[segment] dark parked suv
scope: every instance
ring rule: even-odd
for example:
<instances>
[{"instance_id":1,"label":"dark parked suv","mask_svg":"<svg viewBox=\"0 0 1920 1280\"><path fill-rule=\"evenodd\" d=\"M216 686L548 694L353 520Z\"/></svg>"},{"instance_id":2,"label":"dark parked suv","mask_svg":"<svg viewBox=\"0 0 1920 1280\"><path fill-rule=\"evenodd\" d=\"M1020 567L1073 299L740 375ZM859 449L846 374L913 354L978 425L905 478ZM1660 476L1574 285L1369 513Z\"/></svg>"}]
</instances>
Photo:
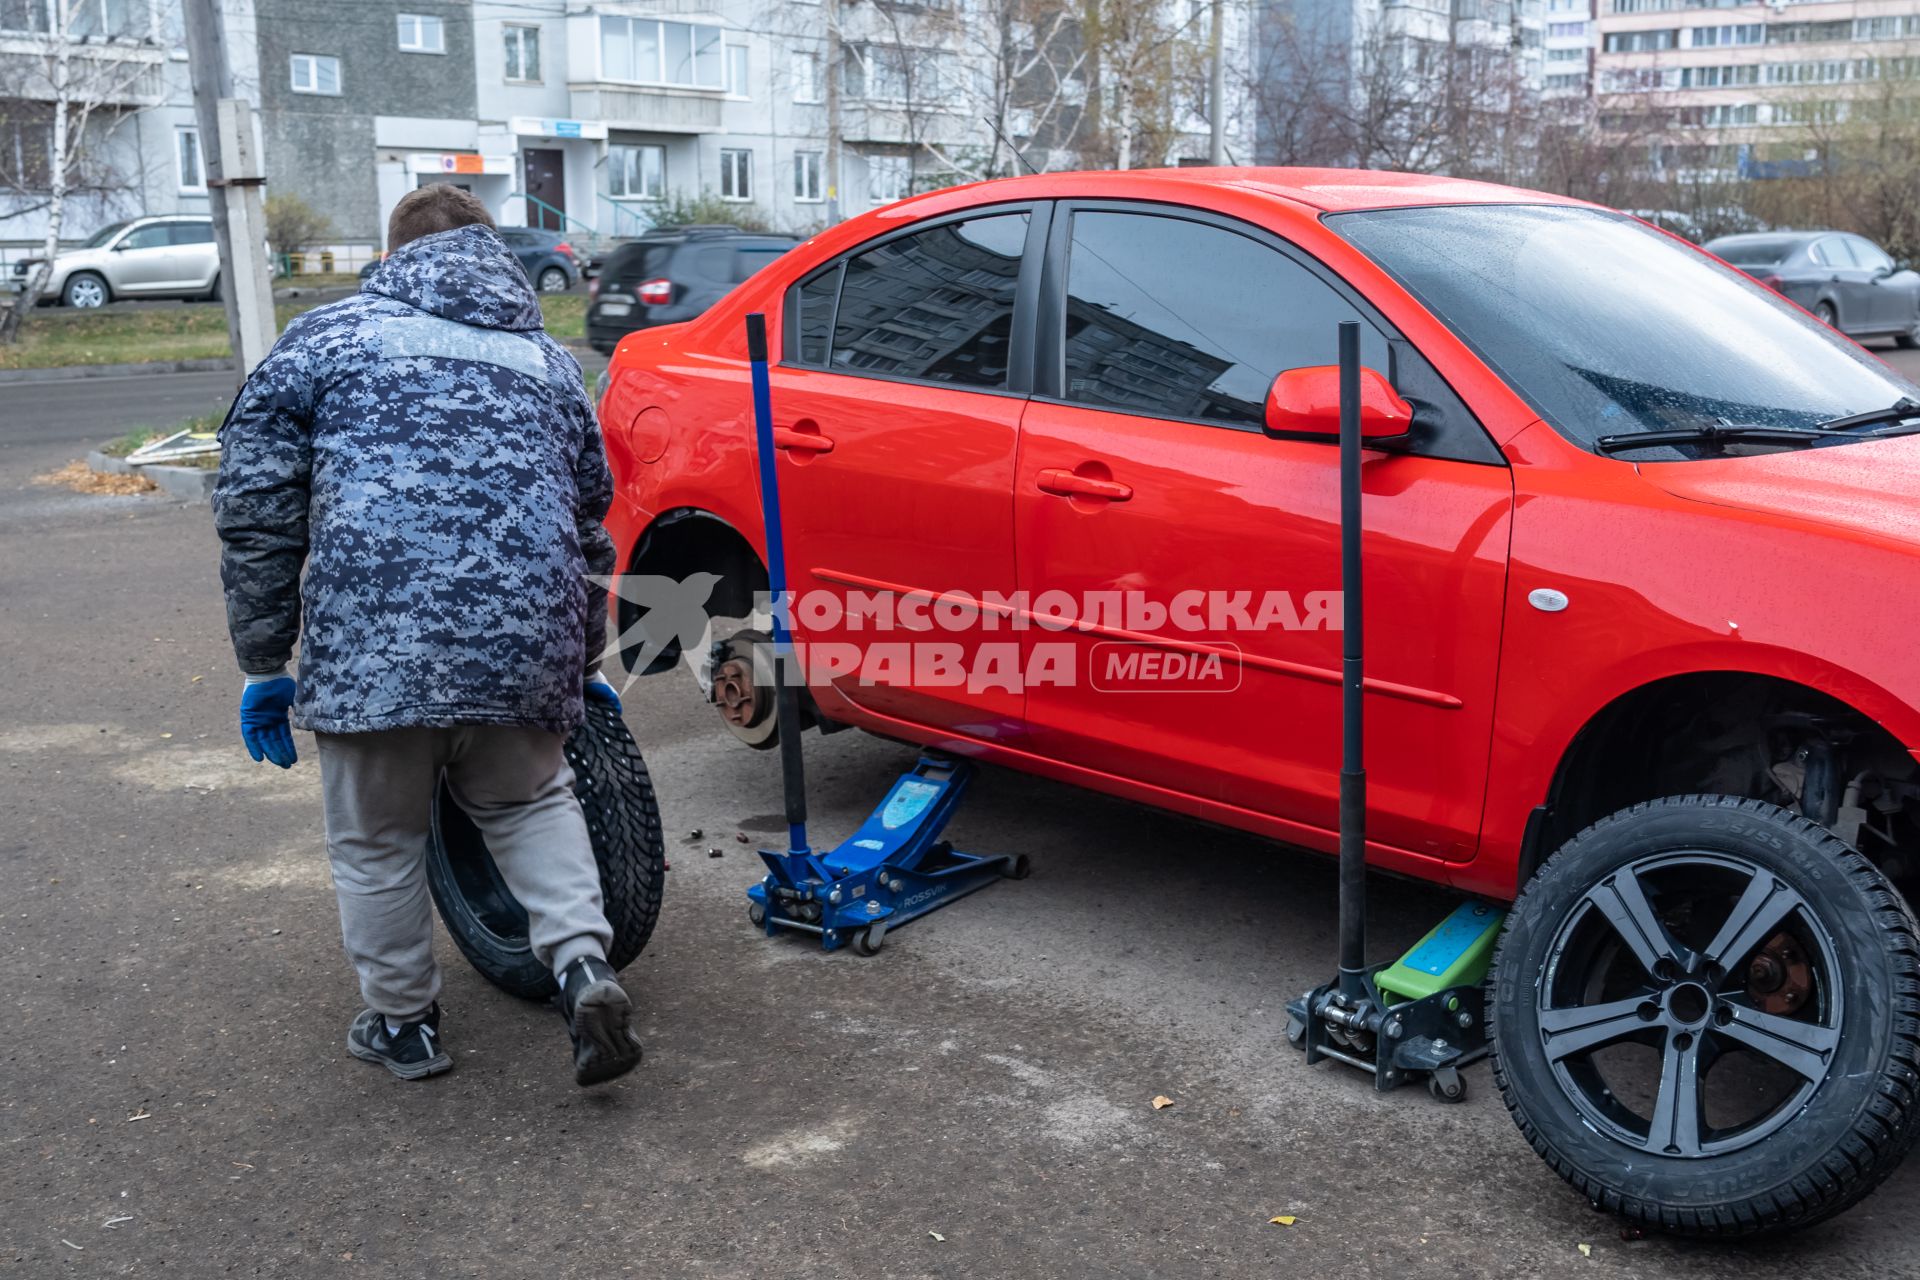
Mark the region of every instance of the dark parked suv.
<instances>
[{"instance_id":1,"label":"dark parked suv","mask_svg":"<svg viewBox=\"0 0 1920 1280\"><path fill-rule=\"evenodd\" d=\"M591 284L592 297L587 314L587 335L595 351L612 353L623 336L636 330L695 318L753 274L798 243L797 237L745 232L731 225L689 225L657 229L612 251L604 261L598 278Z\"/></svg>"}]
</instances>

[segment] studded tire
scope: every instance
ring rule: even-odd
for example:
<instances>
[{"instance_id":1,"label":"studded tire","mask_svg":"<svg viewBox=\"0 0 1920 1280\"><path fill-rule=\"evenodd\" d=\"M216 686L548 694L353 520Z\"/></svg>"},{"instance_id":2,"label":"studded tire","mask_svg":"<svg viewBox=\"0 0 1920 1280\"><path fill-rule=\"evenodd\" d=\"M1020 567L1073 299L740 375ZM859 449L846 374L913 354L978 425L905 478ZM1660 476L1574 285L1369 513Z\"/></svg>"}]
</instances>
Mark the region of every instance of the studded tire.
<instances>
[{"instance_id":1,"label":"studded tire","mask_svg":"<svg viewBox=\"0 0 1920 1280\"><path fill-rule=\"evenodd\" d=\"M1729 796L1690 795L1637 804L1589 827L1555 853L1513 906L1488 978L1493 1079L1522 1133L1540 1156L1598 1209L1670 1233L1727 1238L1798 1228L1837 1214L1869 1194L1903 1159L1920 1129L1920 929L1900 894L1868 860L1816 824L1769 803ZM1734 1107L1715 1100L1725 1070ZM1637 1092L1629 1087L1635 1062L1649 1077ZM1765 986L1782 972L1796 975L1795 985ZM1625 1066L1598 1066L1605 1054L1618 1054Z\"/></svg>"},{"instance_id":2,"label":"studded tire","mask_svg":"<svg viewBox=\"0 0 1920 1280\"><path fill-rule=\"evenodd\" d=\"M653 787L639 749L618 711L588 698L586 723L570 737L565 747L600 872L604 910L614 933L608 960L617 971L641 954L658 918L665 866L664 840ZM531 954L526 913L507 888L479 831L442 785L436 797L428 850L428 883L439 914L456 946L481 975L507 993L534 1000L548 999L558 990L553 977Z\"/></svg>"}]
</instances>

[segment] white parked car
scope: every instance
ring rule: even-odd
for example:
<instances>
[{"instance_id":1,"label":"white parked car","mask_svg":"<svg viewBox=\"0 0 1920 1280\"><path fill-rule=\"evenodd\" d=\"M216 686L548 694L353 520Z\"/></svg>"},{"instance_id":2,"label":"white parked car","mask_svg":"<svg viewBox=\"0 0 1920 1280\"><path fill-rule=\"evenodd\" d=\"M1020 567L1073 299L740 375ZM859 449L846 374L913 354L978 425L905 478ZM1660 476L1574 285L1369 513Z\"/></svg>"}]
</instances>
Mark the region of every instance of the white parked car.
<instances>
[{"instance_id":1,"label":"white parked car","mask_svg":"<svg viewBox=\"0 0 1920 1280\"><path fill-rule=\"evenodd\" d=\"M162 216L135 219L103 228L80 248L57 253L43 299L79 308L94 308L122 298L210 298L219 297L219 260L211 218ZM14 293L24 290L31 274L43 259L35 257L14 262L6 284Z\"/></svg>"}]
</instances>

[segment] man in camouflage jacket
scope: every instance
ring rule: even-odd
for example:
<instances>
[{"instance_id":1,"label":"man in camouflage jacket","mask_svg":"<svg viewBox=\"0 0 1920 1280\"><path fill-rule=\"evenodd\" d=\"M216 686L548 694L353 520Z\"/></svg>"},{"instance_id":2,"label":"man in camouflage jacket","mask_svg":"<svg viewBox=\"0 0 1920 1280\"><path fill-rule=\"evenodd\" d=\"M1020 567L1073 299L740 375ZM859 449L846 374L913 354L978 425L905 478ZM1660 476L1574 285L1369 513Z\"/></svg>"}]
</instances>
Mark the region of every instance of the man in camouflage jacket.
<instances>
[{"instance_id":1,"label":"man in camouflage jacket","mask_svg":"<svg viewBox=\"0 0 1920 1280\"><path fill-rule=\"evenodd\" d=\"M393 211L388 255L356 296L300 315L249 378L221 428L222 466L213 500L231 636L244 677L241 736L252 756L289 768L296 759L288 718L317 736L330 858L346 945L367 1005L349 1029L349 1052L414 1080L452 1067L441 1040L424 854L438 779L477 824L509 887L528 912L533 953L558 976L580 1084L614 1078L639 1062L628 1002L604 956L612 934L602 908L598 871L562 744L584 718L583 696L619 703L595 666L605 640L605 594L588 580L612 574L615 553L602 525L613 487L577 361L544 332L538 298L477 199L444 183L412 191ZM297 636L301 648L297 683L286 671Z\"/></svg>"}]
</instances>

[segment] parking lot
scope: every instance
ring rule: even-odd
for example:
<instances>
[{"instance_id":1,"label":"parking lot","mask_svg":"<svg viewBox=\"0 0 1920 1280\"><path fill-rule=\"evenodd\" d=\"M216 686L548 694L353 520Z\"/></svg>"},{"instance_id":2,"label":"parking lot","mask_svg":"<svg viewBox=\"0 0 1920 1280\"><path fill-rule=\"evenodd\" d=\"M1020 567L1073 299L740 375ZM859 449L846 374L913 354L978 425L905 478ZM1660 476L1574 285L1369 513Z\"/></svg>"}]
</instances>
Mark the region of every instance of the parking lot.
<instances>
[{"instance_id":1,"label":"parking lot","mask_svg":"<svg viewBox=\"0 0 1920 1280\"><path fill-rule=\"evenodd\" d=\"M91 498L31 483L114 431L219 393L217 374L0 387L0 1007L6 1010L0 1095L0 1259L27 1275L473 1275L1148 1277L1288 1275L1885 1277L1920 1274L1920 1160L1850 1214L1786 1240L1742 1248L1623 1238L1531 1154L1477 1065L1465 1105L1440 1107L1418 1088L1380 1098L1357 1072L1303 1065L1284 1040L1284 1001L1330 973L1336 884L1331 861L1001 770L982 776L950 833L961 848L1029 853L1036 872L911 925L872 960L761 937L746 924L743 889L758 876L751 846L782 834L778 761L733 744L684 674L634 684L625 705L660 792L672 862L661 926L631 974L648 1061L613 1087L575 1090L556 1015L496 993L443 945L451 1076L406 1086L343 1052L357 994L339 947L310 741L290 773L252 764L236 740L235 693L208 512L155 497ZM817 834L846 834L914 754L901 745L846 733L808 742ZM1451 905L1436 888L1382 880L1371 900L1378 956L1410 942ZM1920 376L1920 352L1892 357Z\"/></svg>"}]
</instances>

